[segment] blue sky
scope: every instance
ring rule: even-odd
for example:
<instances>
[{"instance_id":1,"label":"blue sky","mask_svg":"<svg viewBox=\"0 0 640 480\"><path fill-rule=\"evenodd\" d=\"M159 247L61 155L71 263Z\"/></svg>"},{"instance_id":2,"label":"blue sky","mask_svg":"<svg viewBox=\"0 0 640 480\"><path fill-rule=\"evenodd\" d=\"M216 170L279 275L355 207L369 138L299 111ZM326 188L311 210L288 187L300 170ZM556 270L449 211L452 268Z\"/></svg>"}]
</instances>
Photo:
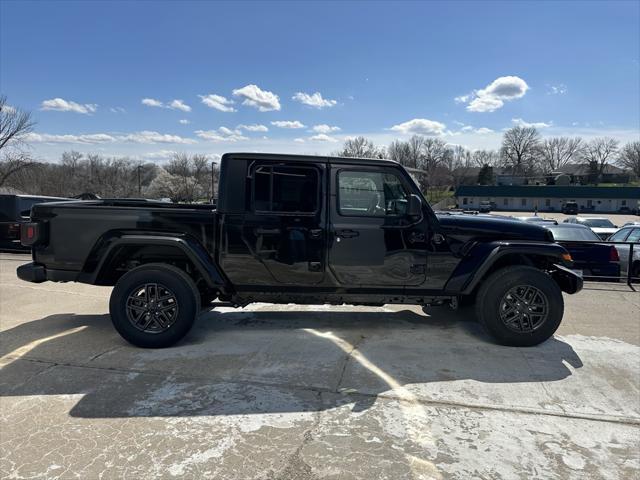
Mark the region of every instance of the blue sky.
<instances>
[{"instance_id":1,"label":"blue sky","mask_svg":"<svg viewBox=\"0 0 640 480\"><path fill-rule=\"evenodd\" d=\"M640 139L640 1L611 2L257 2L24 2L0 1L0 90L11 104L32 111L38 123L31 141L35 156L55 162L62 151L71 149L163 161L172 150L218 154L228 151L256 151L322 153L336 150L345 138L362 134L381 144L416 133L438 136L450 143L477 148L497 148L503 130L516 124L536 124L544 135L614 136L622 141Z\"/></svg>"}]
</instances>

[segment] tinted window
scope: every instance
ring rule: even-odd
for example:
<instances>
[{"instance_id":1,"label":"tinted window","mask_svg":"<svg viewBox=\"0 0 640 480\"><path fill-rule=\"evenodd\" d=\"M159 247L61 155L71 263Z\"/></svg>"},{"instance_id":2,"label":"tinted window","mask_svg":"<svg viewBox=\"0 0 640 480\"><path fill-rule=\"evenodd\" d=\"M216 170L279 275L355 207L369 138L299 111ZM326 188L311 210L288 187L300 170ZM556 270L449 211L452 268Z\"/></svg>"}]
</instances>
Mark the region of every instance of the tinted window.
<instances>
[{"instance_id":1,"label":"tinted window","mask_svg":"<svg viewBox=\"0 0 640 480\"><path fill-rule=\"evenodd\" d=\"M339 203L338 208L341 215L374 216L401 215L407 212L408 195L399 178L394 173L357 171L341 171L338 175L338 193Z\"/></svg>"},{"instance_id":2,"label":"tinted window","mask_svg":"<svg viewBox=\"0 0 640 480\"><path fill-rule=\"evenodd\" d=\"M256 212L294 213L313 213L317 210L319 193L318 184L318 172L313 168L304 167L260 166L255 170L254 175L253 205Z\"/></svg>"},{"instance_id":3,"label":"tinted window","mask_svg":"<svg viewBox=\"0 0 640 480\"><path fill-rule=\"evenodd\" d=\"M594 232L587 228L565 228L555 226L557 227L547 227L553 234L555 241L599 241L600 239Z\"/></svg>"}]
</instances>

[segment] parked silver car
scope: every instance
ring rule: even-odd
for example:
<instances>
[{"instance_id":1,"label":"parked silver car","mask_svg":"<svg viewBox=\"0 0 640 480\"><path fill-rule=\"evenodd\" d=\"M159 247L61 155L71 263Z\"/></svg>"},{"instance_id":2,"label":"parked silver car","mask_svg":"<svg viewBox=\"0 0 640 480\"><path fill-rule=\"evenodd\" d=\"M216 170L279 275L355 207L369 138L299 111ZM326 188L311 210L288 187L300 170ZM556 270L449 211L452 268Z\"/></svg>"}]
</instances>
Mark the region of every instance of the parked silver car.
<instances>
[{"instance_id":1,"label":"parked silver car","mask_svg":"<svg viewBox=\"0 0 640 480\"><path fill-rule=\"evenodd\" d=\"M563 223L581 224L588 227L602 239L605 240L611 235L617 231L617 226L612 223L608 218L602 217L584 217L578 216L576 217L570 217L564 220Z\"/></svg>"},{"instance_id":2,"label":"parked silver car","mask_svg":"<svg viewBox=\"0 0 640 480\"><path fill-rule=\"evenodd\" d=\"M633 253L631 271L632 276L636 282L640 281L640 224L631 224L621 228L609 238L610 241L621 242L629 242L633 243ZM619 244L615 246L619 254L621 270L621 274L626 276L628 271L629 259L631 249L631 245Z\"/></svg>"}]
</instances>

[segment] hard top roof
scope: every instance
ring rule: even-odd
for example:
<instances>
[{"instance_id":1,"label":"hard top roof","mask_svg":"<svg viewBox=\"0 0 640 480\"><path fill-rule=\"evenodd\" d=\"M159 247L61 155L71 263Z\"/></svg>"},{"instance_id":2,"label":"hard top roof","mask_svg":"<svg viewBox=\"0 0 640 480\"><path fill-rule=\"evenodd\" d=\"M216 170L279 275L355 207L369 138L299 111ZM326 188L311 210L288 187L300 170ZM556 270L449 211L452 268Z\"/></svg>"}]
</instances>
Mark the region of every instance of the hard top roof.
<instances>
[{"instance_id":1,"label":"hard top roof","mask_svg":"<svg viewBox=\"0 0 640 480\"><path fill-rule=\"evenodd\" d=\"M387 159L376 159L348 157L339 157L316 155L304 155L288 154L266 153L236 152L230 152L223 155L221 160L242 159L274 161L311 162L320 162L332 164L346 164L369 165L399 166L398 162Z\"/></svg>"}]
</instances>

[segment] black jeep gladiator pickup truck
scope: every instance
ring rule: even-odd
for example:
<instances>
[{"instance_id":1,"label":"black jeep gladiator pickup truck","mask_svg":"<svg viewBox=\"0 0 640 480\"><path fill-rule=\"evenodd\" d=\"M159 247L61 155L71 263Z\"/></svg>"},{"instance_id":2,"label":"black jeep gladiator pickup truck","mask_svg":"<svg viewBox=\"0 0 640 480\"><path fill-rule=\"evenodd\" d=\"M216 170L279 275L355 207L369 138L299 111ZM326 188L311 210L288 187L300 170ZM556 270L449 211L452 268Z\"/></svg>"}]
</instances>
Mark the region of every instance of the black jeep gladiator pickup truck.
<instances>
[{"instance_id":1,"label":"black jeep gladiator pickup truck","mask_svg":"<svg viewBox=\"0 0 640 480\"><path fill-rule=\"evenodd\" d=\"M220 305L241 307L253 302L379 305L390 303L432 305L474 303L478 319L499 343L516 346L532 346L549 338L560 325L564 308L562 292L573 294L582 288L582 278L569 269L572 258L547 229L528 223L480 216L435 214L406 170L396 162L385 160L239 153L223 155L217 209L209 205L186 205L128 200L71 201L34 205L29 223L22 224L22 241L32 247L33 262L18 267L18 277L29 282L66 281L113 286L109 307L114 327L128 341L141 347L166 347L180 340L190 329L200 309Z\"/></svg>"}]
</instances>

